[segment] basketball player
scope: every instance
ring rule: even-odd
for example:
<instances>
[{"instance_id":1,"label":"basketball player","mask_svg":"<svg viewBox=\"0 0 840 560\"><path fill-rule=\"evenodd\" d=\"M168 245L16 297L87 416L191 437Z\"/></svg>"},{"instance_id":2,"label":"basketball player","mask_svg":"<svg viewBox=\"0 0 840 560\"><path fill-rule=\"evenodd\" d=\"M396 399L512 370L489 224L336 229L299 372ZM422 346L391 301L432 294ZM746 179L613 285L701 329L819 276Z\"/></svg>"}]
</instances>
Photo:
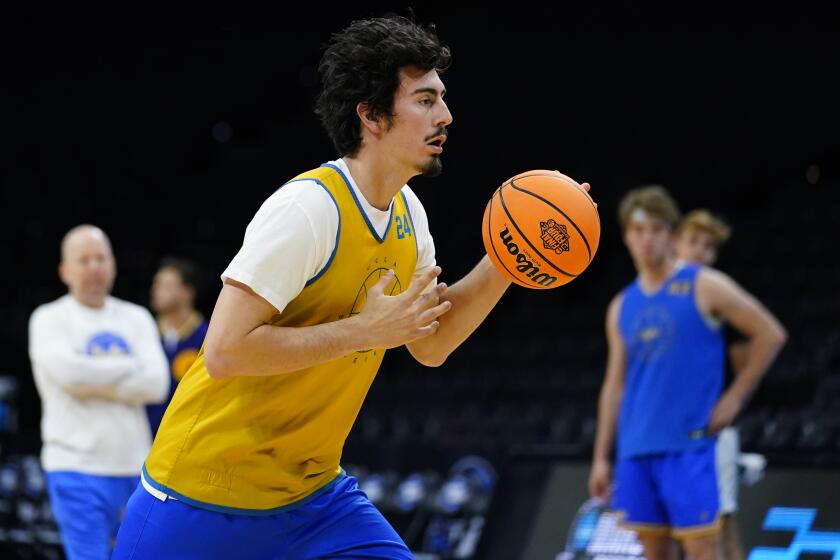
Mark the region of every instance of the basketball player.
<instances>
[{"instance_id":1,"label":"basketball player","mask_svg":"<svg viewBox=\"0 0 840 560\"><path fill-rule=\"evenodd\" d=\"M102 230L89 224L71 228L62 241L59 275L70 291L67 295L37 308L31 316L29 327L29 349L35 381L42 403L42 462L52 509L60 531L67 559L109 559L125 503L138 484L138 473L152 442L143 404L160 401L165 397L168 381L167 367L152 316L145 308L110 296L116 269L110 242Z\"/></svg>"},{"instance_id":2,"label":"basketball player","mask_svg":"<svg viewBox=\"0 0 840 560\"><path fill-rule=\"evenodd\" d=\"M724 560L743 560L744 555L740 542L734 515L737 509L739 438L737 428L729 425L718 434L715 454L721 518L721 549ZM725 223L706 210L693 210L683 218L678 227L674 244L676 257L682 260L712 267L717 259L719 248L730 238L731 230ZM732 364L734 371L740 371L744 364L747 348L743 341L739 342L730 341L727 336L726 344L728 357L727 364ZM724 335L730 334L732 330L726 329ZM727 375L727 381L732 376ZM730 368L726 367L727 374Z\"/></svg>"},{"instance_id":3,"label":"basketball player","mask_svg":"<svg viewBox=\"0 0 840 560\"><path fill-rule=\"evenodd\" d=\"M208 323L194 307L198 278L198 272L195 264L185 259L169 258L163 260L154 277L151 292L151 306L156 314L163 348L170 366L170 388L168 398L162 403L146 406L153 437L156 433L163 415L178 383L192 364L202 345L207 331Z\"/></svg>"},{"instance_id":4,"label":"basketball player","mask_svg":"<svg viewBox=\"0 0 840 560\"><path fill-rule=\"evenodd\" d=\"M696 560L718 558L719 507L714 455L716 434L732 422L785 341L786 333L776 319L755 299L724 274L713 269L675 261L671 253L672 233L679 219L678 207L663 188L656 186L630 191L621 202L619 216L625 243L640 276L614 298L609 306L606 323L609 351L607 370L599 401L598 426L589 485L591 494L606 499L610 480L610 453L617 430L617 458L613 502L624 514L624 524L637 531L649 560L662 560L668 557L669 534L680 540L687 555ZM744 333L749 342L745 363L732 385L721 395L724 355L721 321Z\"/></svg>"},{"instance_id":5,"label":"basketball player","mask_svg":"<svg viewBox=\"0 0 840 560\"><path fill-rule=\"evenodd\" d=\"M452 119L439 73L449 65L450 54L431 28L422 28L401 17L357 21L332 37L319 65L322 87L316 111L341 157L288 182L266 200L246 230L243 246L222 275L224 284L211 319L204 349L180 383L143 470L142 486L133 496L117 544L115 558L412 558L409 549L339 464L342 447L387 348L404 345L423 365L438 366L482 322L510 284L484 257L466 277L450 287L435 281L442 270L435 265L434 248L423 206L405 182L414 176L441 173L441 155Z\"/></svg>"}]
</instances>

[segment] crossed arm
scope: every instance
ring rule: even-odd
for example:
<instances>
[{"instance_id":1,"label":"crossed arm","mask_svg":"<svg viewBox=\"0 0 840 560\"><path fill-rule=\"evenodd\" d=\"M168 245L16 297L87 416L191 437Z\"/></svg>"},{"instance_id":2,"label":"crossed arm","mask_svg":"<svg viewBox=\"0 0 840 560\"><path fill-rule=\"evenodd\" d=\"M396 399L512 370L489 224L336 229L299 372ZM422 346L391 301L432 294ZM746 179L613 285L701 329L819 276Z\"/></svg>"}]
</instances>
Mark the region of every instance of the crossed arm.
<instances>
[{"instance_id":1,"label":"crossed arm","mask_svg":"<svg viewBox=\"0 0 840 560\"><path fill-rule=\"evenodd\" d=\"M50 380L68 393L79 398L95 397L133 404L160 402L164 399L169 388L168 366L151 319L144 327L148 334L135 342L132 355L90 356L73 351L73 344L62 327L50 319L36 315L30 323L30 354L33 364L37 364Z\"/></svg>"}]
</instances>

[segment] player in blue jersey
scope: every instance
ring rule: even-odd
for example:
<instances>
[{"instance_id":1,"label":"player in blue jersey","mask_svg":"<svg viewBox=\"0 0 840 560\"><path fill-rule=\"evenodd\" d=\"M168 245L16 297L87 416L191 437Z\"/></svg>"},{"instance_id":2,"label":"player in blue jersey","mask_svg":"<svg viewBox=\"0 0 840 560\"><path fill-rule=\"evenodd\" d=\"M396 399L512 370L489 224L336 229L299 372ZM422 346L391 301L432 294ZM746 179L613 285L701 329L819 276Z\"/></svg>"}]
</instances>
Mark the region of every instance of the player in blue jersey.
<instances>
[{"instance_id":1,"label":"player in blue jersey","mask_svg":"<svg viewBox=\"0 0 840 560\"><path fill-rule=\"evenodd\" d=\"M599 401L598 426L589 485L591 494L606 499L610 492L611 454L614 438L617 444L613 496L614 506L624 513L624 524L638 532L649 560L667 559L669 536L677 537L692 560L719 558L719 505L715 466L715 435L734 420L785 341L786 331L761 304L723 273L703 266L676 261L672 254L672 236L680 215L676 204L662 187L654 186L630 191L621 202L619 216L625 242L639 276L613 299L608 308L606 326L609 349L607 370ZM748 339L748 355L735 381L722 393L725 348L721 325L727 322Z\"/></svg>"},{"instance_id":2,"label":"player in blue jersey","mask_svg":"<svg viewBox=\"0 0 840 560\"><path fill-rule=\"evenodd\" d=\"M194 307L199 280L198 267L189 260L169 257L162 261L154 277L150 295L151 306L156 315L164 350L170 366L170 389L167 398L164 402L146 406L153 437L155 436L164 413L173 395L178 383L195 360L203 343L208 327L207 321Z\"/></svg>"}]
</instances>

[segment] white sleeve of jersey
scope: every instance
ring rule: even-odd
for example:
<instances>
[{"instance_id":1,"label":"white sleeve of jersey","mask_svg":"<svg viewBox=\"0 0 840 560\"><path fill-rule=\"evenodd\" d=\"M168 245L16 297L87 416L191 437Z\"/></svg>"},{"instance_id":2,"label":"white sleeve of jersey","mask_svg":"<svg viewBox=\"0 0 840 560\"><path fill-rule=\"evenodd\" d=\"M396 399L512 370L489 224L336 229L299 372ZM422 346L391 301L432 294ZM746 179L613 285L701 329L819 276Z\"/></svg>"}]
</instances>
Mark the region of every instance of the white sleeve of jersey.
<instances>
[{"instance_id":1,"label":"white sleeve of jersey","mask_svg":"<svg viewBox=\"0 0 840 560\"><path fill-rule=\"evenodd\" d=\"M430 232L428 220L424 207L414 192L406 185L402 190L405 195L414 229L418 252L416 268L413 276L412 281L428 270L436 265L434 241ZM424 289L424 293L432 289L436 284L438 280L434 280Z\"/></svg>"},{"instance_id":2,"label":"white sleeve of jersey","mask_svg":"<svg viewBox=\"0 0 840 560\"><path fill-rule=\"evenodd\" d=\"M222 280L231 279L245 284L281 312L303 289L308 281L324 270L335 248L339 224L338 208L332 197L322 185L313 180L299 180L285 184L266 200L247 227L242 247L222 275Z\"/></svg>"}]
</instances>

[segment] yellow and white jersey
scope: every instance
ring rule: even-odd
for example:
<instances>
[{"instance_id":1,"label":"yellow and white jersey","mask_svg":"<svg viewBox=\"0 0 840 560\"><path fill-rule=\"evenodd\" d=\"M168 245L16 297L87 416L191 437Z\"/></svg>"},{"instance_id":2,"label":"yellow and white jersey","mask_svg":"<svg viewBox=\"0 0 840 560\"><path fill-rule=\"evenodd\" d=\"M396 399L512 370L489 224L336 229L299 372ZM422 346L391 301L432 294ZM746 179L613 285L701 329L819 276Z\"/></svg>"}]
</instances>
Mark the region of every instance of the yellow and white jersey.
<instances>
[{"instance_id":1,"label":"yellow and white jersey","mask_svg":"<svg viewBox=\"0 0 840 560\"><path fill-rule=\"evenodd\" d=\"M373 348L298 371L275 376L214 379L206 371L203 350L182 380L166 413L144 468L144 480L152 488L196 506L221 511L249 514L271 513L303 499L331 483L341 472L339 464L343 446L384 355L384 349ZM272 325L300 327L336 321L358 313L364 308L367 290L388 270L394 270L397 277L386 292L395 295L406 289L416 272L434 265L434 250L423 207L406 186L392 201L383 230L378 231L367 204L354 184L345 165L339 160L299 176L285 185L263 205L248 228L242 249L223 276L245 283L280 310ZM331 232L329 224L311 221L312 201L297 206L272 202L288 187L329 195L328 211L337 219L330 253L304 239L303 248L291 241L296 230L309 228L313 239Z\"/></svg>"}]
</instances>

